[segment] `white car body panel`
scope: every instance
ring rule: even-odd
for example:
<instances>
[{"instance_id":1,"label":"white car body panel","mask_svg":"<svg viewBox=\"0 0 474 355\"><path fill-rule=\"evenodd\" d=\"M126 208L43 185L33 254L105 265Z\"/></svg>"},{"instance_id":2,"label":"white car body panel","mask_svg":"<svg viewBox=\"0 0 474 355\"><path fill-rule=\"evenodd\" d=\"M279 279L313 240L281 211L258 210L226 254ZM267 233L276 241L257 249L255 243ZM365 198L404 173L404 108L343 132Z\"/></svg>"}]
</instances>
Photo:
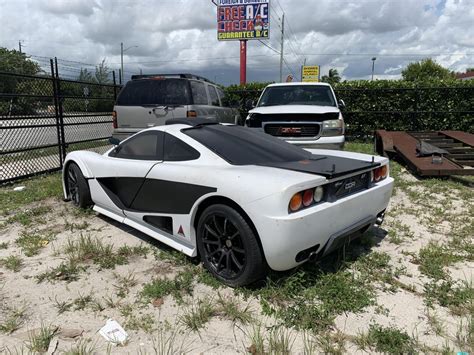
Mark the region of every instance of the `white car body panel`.
<instances>
[{"instance_id":1,"label":"white car body panel","mask_svg":"<svg viewBox=\"0 0 474 355\"><path fill-rule=\"evenodd\" d=\"M197 256L195 221L197 210L203 201L214 196L224 197L234 202L247 214L257 230L268 265L275 270L287 270L301 263L295 260L295 256L298 252L318 244L323 247L330 237L363 220L374 221L377 215L387 208L393 185L393 179L389 177L369 188L332 202L324 202L294 213L288 213L288 204L294 193L345 178L349 175L329 180L324 176L280 168L252 165L231 165L209 149L181 131L190 126L179 124L149 128L174 135L201 153L199 159L187 161L150 161L123 159L108 156L110 151L102 155L84 151L78 151L68 154L64 165L66 169L71 161L75 162L88 180L92 198L95 204L94 210L118 221L126 224L190 256ZM215 189L204 194L195 200L187 213L150 212L122 209L111 199L97 180L105 177L142 177L148 181L169 181L174 183L209 186ZM307 151L316 154L348 158L388 165L388 159L364 154L329 150L316 149ZM172 235L143 221L145 216L172 217ZM63 181L64 192L66 199L68 195ZM176 194L177 199L182 197Z\"/></svg>"}]
</instances>

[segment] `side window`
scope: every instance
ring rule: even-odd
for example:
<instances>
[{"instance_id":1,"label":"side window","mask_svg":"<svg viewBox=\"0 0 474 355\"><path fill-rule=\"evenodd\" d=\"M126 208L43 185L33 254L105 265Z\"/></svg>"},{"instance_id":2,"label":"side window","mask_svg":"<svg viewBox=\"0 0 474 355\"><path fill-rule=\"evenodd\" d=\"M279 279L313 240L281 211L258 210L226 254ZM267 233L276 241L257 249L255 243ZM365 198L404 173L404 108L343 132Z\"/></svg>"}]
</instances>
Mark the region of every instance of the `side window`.
<instances>
[{"instance_id":1,"label":"side window","mask_svg":"<svg viewBox=\"0 0 474 355\"><path fill-rule=\"evenodd\" d=\"M223 90L219 88L217 88L217 91L219 95L222 105L222 106L227 107L231 106L231 103L228 97L229 96L226 96Z\"/></svg>"},{"instance_id":2,"label":"side window","mask_svg":"<svg viewBox=\"0 0 474 355\"><path fill-rule=\"evenodd\" d=\"M214 106L220 106L219 98L216 90L214 86L208 85L209 92L211 101L211 105Z\"/></svg>"},{"instance_id":3,"label":"side window","mask_svg":"<svg viewBox=\"0 0 474 355\"><path fill-rule=\"evenodd\" d=\"M164 144L164 161L181 161L194 160L200 158L200 153L196 150L187 144L171 134L165 133Z\"/></svg>"},{"instance_id":4,"label":"side window","mask_svg":"<svg viewBox=\"0 0 474 355\"><path fill-rule=\"evenodd\" d=\"M208 105L208 100L206 91L204 83L196 81L191 80L190 82L192 93L194 104L199 105Z\"/></svg>"},{"instance_id":5,"label":"side window","mask_svg":"<svg viewBox=\"0 0 474 355\"><path fill-rule=\"evenodd\" d=\"M112 151L108 156L119 158L141 160L163 160L163 143L164 135L162 131L154 131L142 133L134 137L119 145L119 150L116 152Z\"/></svg>"}]
</instances>

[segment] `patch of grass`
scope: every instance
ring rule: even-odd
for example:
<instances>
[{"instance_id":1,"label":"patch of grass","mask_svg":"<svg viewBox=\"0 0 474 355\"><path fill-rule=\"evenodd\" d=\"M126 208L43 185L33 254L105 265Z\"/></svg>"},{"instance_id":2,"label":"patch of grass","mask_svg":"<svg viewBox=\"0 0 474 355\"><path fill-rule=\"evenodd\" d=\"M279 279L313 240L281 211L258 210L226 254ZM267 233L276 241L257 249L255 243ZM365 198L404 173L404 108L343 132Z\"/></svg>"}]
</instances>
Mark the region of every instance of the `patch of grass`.
<instances>
[{"instance_id":1,"label":"patch of grass","mask_svg":"<svg viewBox=\"0 0 474 355\"><path fill-rule=\"evenodd\" d=\"M190 259L183 253L177 251L173 249L162 249L154 248L153 251L156 260L169 262L177 266L186 266L190 264Z\"/></svg>"},{"instance_id":2,"label":"patch of grass","mask_svg":"<svg viewBox=\"0 0 474 355\"><path fill-rule=\"evenodd\" d=\"M39 254L40 250L46 246L54 239L54 235L52 233L46 234L41 234L40 232L34 231L32 232L22 231L19 238L16 239L16 243L22 250L26 256L30 257Z\"/></svg>"},{"instance_id":3,"label":"patch of grass","mask_svg":"<svg viewBox=\"0 0 474 355\"><path fill-rule=\"evenodd\" d=\"M23 206L52 197L58 199L62 198L62 194L61 173L56 173L45 176L33 178L28 180L25 180L14 185L8 185L0 188L0 212L2 215L6 215L14 211ZM25 189L21 191L12 191L15 186L25 186Z\"/></svg>"},{"instance_id":4,"label":"patch of grass","mask_svg":"<svg viewBox=\"0 0 474 355\"><path fill-rule=\"evenodd\" d=\"M264 354L266 353L265 340L265 336L262 327L263 326L259 323L255 324L252 324L252 326L250 330L247 335L248 339L250 343L250 346L246 348L247 351L252 354L257 355Z\"/></svg>"},{"instance_id":5,"label":"patch of grass","mask_svg":"<svg viewBox=\"0 0 474 355\"><path fill-rule=\"evenodd\" d=\"M441 306L449 308L452 313L459 316L474 313L474 288L472 282L462 281L454 281L450 279L440 281L435 281L425 284L425 301L427 305L431 307L435 302Z\"/></svg>"},{"instance_id":6,"label":"patch of grass","mask_svg":"<svg viewBox=\"0 0 474 355\"><path fill-rule=\"evenodd\" d=\"M212 304L211 300L207 298L203 299L199 299L196 303L194 303L188 308L185 311L179 318L183 325L188 329L193 331L197 331L202 328L203 328L206 323L216 314L216 310Z\"/></svg>"},{"instance_id":7,"label":"patch of grass","mask_svg":"<svg viewBox=\"0 0 474 355\"><path fill-rule=\"evenodd\" d=\"M47 351L50 343L57 331L58 327L42 325L38 332L33 334L30 334L29 339L26 345L28 349L32 352L37 353L43 353Z\"/></svg>"},{"instance_id":8,"label":"patch of grass","mask_svg":"<svg viewBox=\"0 0 474 355\"><path fill-rule=\"evenodd\" d=\"M1 243L0 244L0 250L3 250L8 249L9 243L7 242L3 242Z\"/></svg>"},{"instance_id":9,"label":"patch of grass","mask_svg":"<svg viewBox=\"0 0 474 355\"><path fill-rule=\"evenodd\" d=\"M326 332L321 335L317 340L317 343L322 350L323 354L344 354L345 352L346 336L341 332L337 331L336 333Z\"/></svg>"},{"instance_id":10,"label":"patch of grass","mask_svg":"<svg viewBox=\"0 0 474 355\"><path fill-rule=\"evenodd\" d=\"M85 230L91 225L86 221L81 222L83 223L77 223L73 222L71 223L68 221L66 221L64 228L69 231L73 232L76 230Z\"/></svg>"},{"instance_id":11,"label":"patch of grass","mask_svg":"<svg viewBox=\"0 0 474 355\"><path fill-rule=\"evenodd\" d=\"M148 314L134 315L136 314L131 313L128 317L125 322L125 326L127 329L136 330L142 330L146 332L147 333L151 333L154 331L155 321L152 315Z\"/></svg>"},{"instance_id":12,"label":"patch of grass","mask_svg":"<svg viewBox=\"0 0 474 355\"><path fill-rule=\"evenodd\" d=\"M461 351L468 352L474 350L474 319L473 321L474 315L472 314L464 318L462 318L458 326L455 337L454 341Z\"/></svg>"},{"instance_id":13,"label":"patch of grass","mask_svg":"<svg viewBox=\"0 0 474 355\"><path fill-rule=\"evenodd\" d=\"M6 258L2 259L0 259L0 265L1 265L5 268L14 272L18 272L22 269L23 265L23 259L20 257L15 255L11 255Z\"/></svg>"},{"instance_id":14,"label":"patch of grass","mask_svg":"<svg viewBox=\"0 0 474 355\"><path fill-rule=\"evenodd\" d=\"M124 245L120 247L117 251L117 255L125 257L128 258L132 257L137 256L145 257L146 258L150 250L150 248L146 246L141 244L141 245L131 247L131 246Z\"/></svg>"},{"instance_id":15,"label":"patch of grass","mask_svg":"<svg viewBox=\"0 0 474 355\"><path fill-rule=\"evenodd\" d=\"M37 282L40 283L46 280L51 282L56 281L64 281L68 282L77 281L81 272L85 270L85 268L79 266L75 263L69 262L63 262L58 266L40 274L36 276Z\"/></svg>"},{"instance_id":16,"label":"patch of grass","mask_svg":"<svg viewBox=\"0 0 474 355\"><path fill-rule=\"evenodd\" d=\"M346 142L344 147L344 151L355 152L367 154L379 155L375 152L374 153L374 148L372 143L352 142Z\"/></svg>"},{"instance_id":17,"label":"patch of grass","mask_svg":"<svg viewBox=\"0 0 474 355\"><path fill-rule=\"evenodd\" d=\"M52 209L48 206L40 206L31 209L19 212L12 216L7 219L6 223L13 223L17 222L24 226L30 226L33 222L37 222L39 217L50 212Z\"/></svg>"},{"instance_id":18,"label":"patch of grass","mask_svg":"<svg viewBox=\"0 0 474 355\"><path fill-rule=\"evenodd\" d=\"M178 341L179 330L177 327L169 331L163 327L159 327L156 332L153 333L158 335L152 338L152 346L155 354L165 355L169 355L182 354L188 353L188 345L190 344L185 344L184 340Z\"/></svg>"},{"instance_id":19,"label":"patch of grass","mask_svg":"<svg viewBox=\"0 0 474 355\"><path fill-rule=\"evenodd\" d=\"M113 285L116 290L116 293L118 297L123 298L129 293L130 289L138 284L138 282L133 272L129 272L126 276L122 276L116 273L114 273L115 278L117 279L117 283Z\"/></svg>"},{"instance_id":20,"label":"patch of grass","mask_svg":"<svg viewBox=\"0 0 474 355\"><path fill-rule=\"evenodd\" d=\"M388 232L388 241L394 244L398 245L402 244L402 243L407 240L411 240L410 241L414 239L414 233L411 231L409 226L400 222L397 220L392 223Z\"/></svg>"},{"instance_id":21,"label":"patch of grass","mask_svg":"<svg viewBox=\"0 0 474 355\"><path fill-rule=\"evenodd\" d=\"M242 324L246 324L250 323L253 319L249 304L247 304L245 308L240 307L240 303L239 299L235 297L225 298L220 294L218 294L217 303L217 307L219 314L228 319L232 321L233 323L238 322Z\"/></svg>"},{"instance_id":22,"label":"patch of grass","mask_svg":"<svg viewBox=\"0 0 474 355\"><path fill-rule=\"evenodd\" d=\"M53 302L58 311L58 314L61 314L71 309L73 305L73 303L65 301L60 301L56 298L58 297L56 295Z\"/></svg>"},{"instance_id":23,"label":"patch of grass","mask_svg":"<svg viewBox=\"0 0 474 355\"><path fill-rule=\"evenodd\" d=\"M197 276L197 280L198 282L206 285L216 290L222 287L223 287L223 283L221 282L207 271L203 268L202 268L198 271Z\"/></svg>"},{"instance_id":24,"label":"patch of grass","mask_svg":"<svg viewBox=\"0 0 474 355\"><path fill-rule=\"evenodd\" d=\"M69 256L70 263L79 263L92 262L105 269L111 269L118 265L125 265L128 261L126 257L115 252L112 244L105 244L100 239L92 237L89 235L85 236L81 234L80 238L75 241L69 239L64 252Z\"/></svg>"},{"instance_id":25,"label":"patch of grass","mask_svg":"<svg viewBox=\"0 0 474 355\"><path fill-rule=\"evenodd\" d=\"M462 258L454 253L445 246L435 242L430 242L428 245L420 249L418 256L413 261L414 263L419 264L419 270L424 274L436 280L448 278L448 275L443 268L448 266L458 261L462 260Z\"/></svg>"},{"instance_id":26,"label":"patch of grass","mask_svg":"<svg viewBox=\"0 0 474 355\"><path fill-rule=\"evenodd\" d=\"M2 313L4 313L4 317L0 317L2 318L0 325L0 332L7 334L11 334L18 329L24 324L26 317L26 308L14 308L12 309L2 309Z\"/></svg>"},{"instance_id":27,"label":"patch of grass","mask_svg":"<svg viewBox=\"0 0 474 355\"><path fill-rule=\"evenodd\" d=\"M194 276L190 270L186 270L181 272L173 279L168 279L164 278L151 280L152 281L144 286L141 292L141 296L148 302L158 298L162 298L168 295L172 295L178 302L182 300L183 294L192 294L192 287Z\"/></svg>"},{"instance_id":28,"label":"patch of grass","mask_svg":"<svg viewBox=\"0 0 474 355\"><path fill-rule=\"evenodd\" d=\"M438 336L443 336L445 331L445 326L440 318L438 318L437 314L433 312L432 314L428 308L426 314L427 317L427 321L434 334Z\"/></svg>"},{"instance_id":29,"label":"patch of grass","mask_svg":"<svg viewBox=\"0 0 474 355\"><path fill-rule=\"evenodd\" d=\"M269 332L268 341L268 354L278 354L287 355L291 354L291 351L295 340L295 336L293 335L291 331L283 327L275 327Z\"/></svg>"},{"instance_id":30,"label":"patch of grass","mask_svg":"<svg viewBox=\"0 0 474 355\"><path fill-rule=\"evenodd\" d=\"M95 343L91 343L90 340L82 340L82 339L76 344L71 346L71 348L67 351L63 353L66 355L93 355L97 353L97 347Z\"/></svg>"},{"instance_id":31,"label":"patch of grass","mask_svg":"<svg viewBox=\"0 0 474 355\"><path fill-rule=\"evenodd\" d=\"M395 354L408 354L416 352L416 341L406 333L394 327L383 327L379 325L370 324L368 333L358 337L356 344L362 349L368 347L382 353Z\"/></svg>"}]
</instances>

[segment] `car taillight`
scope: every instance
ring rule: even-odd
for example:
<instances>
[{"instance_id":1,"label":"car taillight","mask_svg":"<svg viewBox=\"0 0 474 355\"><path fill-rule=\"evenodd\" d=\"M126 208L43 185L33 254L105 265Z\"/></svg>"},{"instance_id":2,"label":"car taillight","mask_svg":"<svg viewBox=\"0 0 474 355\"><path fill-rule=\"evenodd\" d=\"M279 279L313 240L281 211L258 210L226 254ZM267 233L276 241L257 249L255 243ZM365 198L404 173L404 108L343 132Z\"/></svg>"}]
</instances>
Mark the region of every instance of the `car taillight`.
<instances>
[{"instance_id":1,"label":"car taillight","mask_svg":"<svg viewBox=\"0 0 474 355\"><path fill-rule=\"evenodd\" d=\"M113 128L116 129L118 128L117 117L117 113L118 112L114 111L113 110L112 115Z\"/></svg>"},{"instance_id":2,"label":"car taillight","mask_svg":"<svg viewBox=\"0 0 474 355\"><path fill-rule=\"evenodd\" d=\"M388 176L388 167L387 165L383 165L383 166L377 168L372 171L372 181L374 182L378 182L384 179Z\"/></svg>"},{"instance_id":3,"label":"car taillight","mask_svg":"<svg viewBox=\"0 0 474 355\"><path fill-rule=\"evenodd\" d=\"M324 187L318 185L318 187L305 190L294 194L291 199L289 203L289 212L296 212L304 208L309 207L322 201L324 196Z\"/></svg>"},{"instance_id":4,"label":"car taillight","mask_svg":"<svg viewBox=\"0 0 474 355\"><path fill-rule=\"evenodd\" d=\"M187 117L190 117L194 118L192 117L197 117L197 112L193 110L189 110L188 112L187 110Z\"/></svg>"}]
</instances>

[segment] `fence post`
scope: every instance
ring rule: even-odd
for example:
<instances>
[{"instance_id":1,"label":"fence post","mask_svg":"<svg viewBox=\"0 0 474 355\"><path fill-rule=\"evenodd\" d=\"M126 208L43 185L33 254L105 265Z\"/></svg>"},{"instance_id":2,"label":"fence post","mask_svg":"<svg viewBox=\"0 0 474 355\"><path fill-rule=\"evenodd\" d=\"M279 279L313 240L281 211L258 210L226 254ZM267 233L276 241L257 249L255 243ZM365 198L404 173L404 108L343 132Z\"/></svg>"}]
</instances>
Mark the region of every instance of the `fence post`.
<instances>
[{"instance_id":1,"label":"fence post","mask_svg":"<svg viewBox=\"0 0 474 355\"><path fill-rule=\"evenodd\" d=\"M51 73L51 81L53 89L53 98L55 110L56 129L57 131L57 139L58 153L61 169L63 166L63 158L61 140L62 142L60 130L59 113L58 95L56 83L56 76L55 78L53 59L50 59Z\"/></svg>"},{"instance_id":2,"label":"fence post","mask_svg":"<svg viewBox=\"0 0 474 355\"><path fill-rule=\"evenodd\" d=\"M115 71L112 71L113 82L114 88L114 105L116 100L117 95L116 80Z\"/></svg>"},{"instance_id":3,"label":"fence post","mask_svg":"<svg viewBox=\"0 0 474 355\"><path fill-rule=\"evenodd\" d=\"M59 122L60 126L61 140L61 148L63 159L65 159L66 155L66 142L64 130L64 129L63 106L60 85L60 81L58 69L57 59L56 57L54 58L55 64L55 71L56 79L58 103Z\"/></svg>"}]
</instances>

